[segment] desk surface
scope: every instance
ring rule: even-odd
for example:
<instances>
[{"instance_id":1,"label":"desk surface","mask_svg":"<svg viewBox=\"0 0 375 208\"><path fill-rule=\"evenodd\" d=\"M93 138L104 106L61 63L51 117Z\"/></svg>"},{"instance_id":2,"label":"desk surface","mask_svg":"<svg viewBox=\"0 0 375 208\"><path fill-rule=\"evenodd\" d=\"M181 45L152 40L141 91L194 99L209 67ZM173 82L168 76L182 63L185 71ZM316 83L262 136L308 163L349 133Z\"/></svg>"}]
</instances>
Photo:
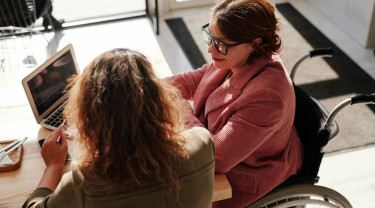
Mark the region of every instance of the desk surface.
<instances>
[{"instance_id":1,"label":"desk surface","mask_svg":"<svg viewBox=\"0 0 375 208\"><path fill-rule=\"evenodd\" d=\"M20 207L27 198L37 186L42 176L45 166L44 162L40 154L40 148L37 143L37 139L45 137L49 131L39 126L36 122L32 113L31 109L26 101L21 98L18 106L7 106L0 102L0 141L12 140L22 138L28 135L28 139L24 144L24 149L22 163L21 167L14 171L0 173L0 182L1 186L0 191L0 207ZM231 188L224 174L216 174L215 177L213 201L223 200L231 197L232 193ZM67 170L70 168L67 165Z\"/></svg>"}]
</instances>

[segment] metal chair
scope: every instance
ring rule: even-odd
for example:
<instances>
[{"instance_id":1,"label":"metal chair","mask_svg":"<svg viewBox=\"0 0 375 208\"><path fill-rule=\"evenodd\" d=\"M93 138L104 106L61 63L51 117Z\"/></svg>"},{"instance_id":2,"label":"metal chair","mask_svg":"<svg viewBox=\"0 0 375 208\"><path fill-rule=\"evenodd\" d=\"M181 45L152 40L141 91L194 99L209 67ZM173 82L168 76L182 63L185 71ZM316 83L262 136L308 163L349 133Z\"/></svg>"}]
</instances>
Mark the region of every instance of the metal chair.
<instances>
[{"instance_id":1,"label":"metal chair","mask_svg":"<svg viewBox=\"0 0 375 208\"><path fill-rule=\"evenodd\" d=\"M49 30L49 25L54 30L58 30L62 28L62 24L52 16L52 4L51 0L0 0L0 72L11 71L18 71L27 68L33 68L39 65L50 57L50 49L49 41L40 30L35 29L35 23L39 18L43 17L43 25L45 30Z\"/></svg>"},{"instance_id":2,"label":"metal chair","mask_svg":"<svg viewBox=\"0 0 375 208\"><path fill-rule=\"evenodd\" d=\"M43 18L43 25L45 30L49 30L49 25L54 30L62 29L62 25L51 15L52 9L52 4L51 0L0 0L0 87L0 107L7 107L28 103L20 94L11 94L13 87L22 92L21 79L27 74L44 62L50 57L50 45L49 41L43 32L35 28L35 23L38 19Z\"/></svg>"},{"instance_id":3,"label":"metal chair","mask_svg":"<svg viewBox=\"0 0 375 208\"><path fill-rule=\"evenodd\" d=\"M15 27L29 27L27 28L33 27L35 22L41 17L43 17L43 26L47 31L50 24L53 30L57 30L62 29L62 24L58 21L52 16L52 4L51 0L0 0L0 27L12 26Z\"/></svg>"}]
</instances>

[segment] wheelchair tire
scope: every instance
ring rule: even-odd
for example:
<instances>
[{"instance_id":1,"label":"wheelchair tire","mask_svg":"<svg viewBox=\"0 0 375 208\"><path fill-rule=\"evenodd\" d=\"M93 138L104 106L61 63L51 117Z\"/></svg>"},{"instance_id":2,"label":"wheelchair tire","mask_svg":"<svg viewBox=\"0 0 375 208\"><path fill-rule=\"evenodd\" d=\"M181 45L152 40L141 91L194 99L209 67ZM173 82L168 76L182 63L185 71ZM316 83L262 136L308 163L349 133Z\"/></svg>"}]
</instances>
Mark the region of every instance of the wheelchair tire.
<instances>
[{"instance_id":1,"label":"wheelchair tire","mask_svg":"<svg viewBox=\"0 0 375 208\"><path fill-rule=\"evenodd\" d=\"M313 185L294 185L281 188L271 192L255 202L245 208L307 208L313 207L332 208L352 208L352 207L348 200L342 195L334 190L326 187Z\"/></svg>"}]
</instances>

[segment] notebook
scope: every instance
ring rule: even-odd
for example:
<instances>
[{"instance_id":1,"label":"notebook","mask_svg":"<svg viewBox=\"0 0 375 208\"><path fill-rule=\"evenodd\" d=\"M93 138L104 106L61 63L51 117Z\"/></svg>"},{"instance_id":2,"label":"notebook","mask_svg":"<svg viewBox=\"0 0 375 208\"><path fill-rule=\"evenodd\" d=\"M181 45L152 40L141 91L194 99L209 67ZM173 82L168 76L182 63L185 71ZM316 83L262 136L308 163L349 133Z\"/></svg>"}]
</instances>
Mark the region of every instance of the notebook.
<instances>
[{"instance_id":1,"label":"notebook","mask_svg":"<svg viewBox=\"0 0 375 208\"><path fill-rule=\"evenodd\" d=\"M22 80L22 84L34 115L37 123L46 128L54 131L62 122L62 116L63 106L66 102L68 95L66 92L69 78L79 74L79 70L74 53L73 46L69 44L40 66L28 75Z\"/></svg>"}]
</instances>

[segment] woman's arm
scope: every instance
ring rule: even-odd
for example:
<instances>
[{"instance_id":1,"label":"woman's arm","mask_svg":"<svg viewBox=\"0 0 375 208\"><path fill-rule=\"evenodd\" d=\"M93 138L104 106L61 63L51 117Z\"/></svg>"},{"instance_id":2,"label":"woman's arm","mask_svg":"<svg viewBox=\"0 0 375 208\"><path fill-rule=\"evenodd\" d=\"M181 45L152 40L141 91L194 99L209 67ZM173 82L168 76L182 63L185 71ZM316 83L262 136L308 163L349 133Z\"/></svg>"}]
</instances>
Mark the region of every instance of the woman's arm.
<instances>
[{"instance_id":1,"label":"woman's arm","mask_svg":"<svg viewBox=\"0 0 375 208\"><path fill-rule=\"evenodd\" d=\"M181 90L183 97L188 100L193 100L194 98L195 93L198 86L209 65L205 65L201 68L169 77L167 79L170 83L176 87Z\"/></svg>"},{"instance_id":2,"label":"woman's arm","mask_svg":"<svg viewBox=\"0 0 375 208\"><path fill-rule=\"evenodd\" d=\"M279 94L272 90L263 89L253 93L235 104L235 105L240 107L234 110L232 114L228 116L228 119L224 125L218 132L211 132L215 144L216 154L216 158L215 171L219 173L225 173L248 157L262 145L270 139L280 127L284 113L284 104L283 100ZM202 126L202 124L197 118L190 117L189 125L193 126Z\"/></svg>"},{"instance_id":3,"label":"woman's arm","mask_svg":"<svg viewBox=\"0 0 375 208\"><path fill-rule=\"evenodd\" d=\"M41 154L46 165L43 175L37 187L37 188L25 202L22 207L28 207L26 208L37 207L45 207L45 202L50 194L52 194L60 182L62 174L62 170L64 166L68 148L65 134L61 134L62 138L60 142L61 143L57 142L57 138L62 130L63 126L62 124L59 128L49 134L45 140L42 147Z\"/></svg>"},{"instance_id":4,"label":"woman's arm","mask_svg":"<svg viewBox=\"0 0 375 208\"><path fill-rule=\"evenodd\" d=\"M77 178L74 179L73 173L72 171L65 174L64 175L55 190L53 191L47 188L41 187L43 188L37 188L30 196L25 202L22 207L25 208L32 208L55 207L83 207L83 201L82 191L77 183ZM81 182L81 179L78 179L79 183Z\"/></svg>"},{"instance_id":5,"label":"woman's arm","mask_svg":"<svg viewBox=\"0 0 375 208\"><path fill-rule=\"evenodd\" d=\"M213 135L216 151L216 172L225 173L251 155L262 145L266 142L281 128L281 124L284 114L284 105L283 100L279 94L274 91L266 90L260 90L252 96L248 98L248 104L244 105L233 113L230 117L227 123L218 132ZM276 150L268 149L272 152Z\"/></svg>"},{"instance_id":6,"label":"woman's arm","mask_svg":"<svg viewBox=\"0 0 375 208\"><path fill-rule=\"evenodd\" d=\"M60 181L62 174L62 170L65 164L65 160L68 150L68 148L65 134L62 134L62 139L60 143L56 141L58 136L62 130L63 126L62 124L59 128L49 134L46 139L41 150L41 154L46 165L46 168L42 177L39 183L38 188L44 187L52 190L53 192L57 186Z\"/></svg>"}]
</instances>

